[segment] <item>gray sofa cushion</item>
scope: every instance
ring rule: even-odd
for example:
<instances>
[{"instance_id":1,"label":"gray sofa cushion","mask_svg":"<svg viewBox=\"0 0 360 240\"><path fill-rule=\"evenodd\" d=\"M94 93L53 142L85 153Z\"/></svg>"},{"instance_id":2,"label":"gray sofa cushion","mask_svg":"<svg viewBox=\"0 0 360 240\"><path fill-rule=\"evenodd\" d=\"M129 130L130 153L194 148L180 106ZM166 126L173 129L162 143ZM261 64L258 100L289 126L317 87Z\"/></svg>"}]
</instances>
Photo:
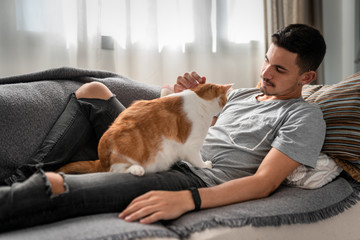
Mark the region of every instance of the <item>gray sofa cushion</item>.
<instances>
[{"instance_id":1,"label":"gray sofa cushion","mask_svg":"<svg viewBox=\"0 0 360 240\"><path fill-rule=\"evenodd\" d=\"M30 158L39 146L57 119L64 109L71 93L87 82L96 81L104 82L123 104L126 108L132 101L140 99L152 99L160 96L160 87L148 85L134 81L122 76L107 72L68 68L58 68L36 73L0 79L0 129L2 129L0 136L1 147L0 148L0 180L9 176L18 167L22 164L27 163Z\"/></svg>"}]
</instances>

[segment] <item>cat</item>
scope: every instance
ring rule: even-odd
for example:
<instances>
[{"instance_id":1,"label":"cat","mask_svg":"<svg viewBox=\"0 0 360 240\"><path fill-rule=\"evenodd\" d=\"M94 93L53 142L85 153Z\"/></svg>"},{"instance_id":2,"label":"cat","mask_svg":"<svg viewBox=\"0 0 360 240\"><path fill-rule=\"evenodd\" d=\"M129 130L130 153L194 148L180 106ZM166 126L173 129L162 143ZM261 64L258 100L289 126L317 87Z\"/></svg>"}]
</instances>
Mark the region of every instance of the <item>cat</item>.
<instances>
[{"instance_id":1,"label":"cat","mask_svg":"<svg viewBox=\"0 0 360 240\"><path fill-rule=\"evenodd\" d=\"M200 153L200 149L202 145L213 117L220 113L227 101L227 93L232 85L220 85L207 83L198 85L194 88L153 100L145 100L137 101L119 115L113 123L100 139L98 147L99 160L91 161L82 161L70 163L60 168L57 172L72 173L113 172L124 172L139 176L143 175L147 172L156 172L168 170L176 161L183 160L190 162L193 166L201 168L212 168L212 161L203 161Z\"/></svg>"}]
</instances>

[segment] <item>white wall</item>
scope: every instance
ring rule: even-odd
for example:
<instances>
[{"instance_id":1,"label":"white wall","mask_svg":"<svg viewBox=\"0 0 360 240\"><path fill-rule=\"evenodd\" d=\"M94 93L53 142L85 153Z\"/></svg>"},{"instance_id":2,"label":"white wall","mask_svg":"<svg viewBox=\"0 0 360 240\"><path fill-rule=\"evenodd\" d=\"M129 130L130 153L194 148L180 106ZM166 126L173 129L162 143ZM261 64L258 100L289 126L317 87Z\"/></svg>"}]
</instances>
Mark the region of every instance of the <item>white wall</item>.
<instances>
[{"instance_id":1,"label":"white wall","mask_svg":"<svg viewBox=\"0 0 360 240\"><path fill-rule=\"evenodd\" d=\"M348 76L356 72L356 66L355 62L356 57L355 28L355 0L323 0L323 32L327 45L327 52L324 61L324 76L325 84L331 84L336 83Z\"/></svg>"}]
</instances>

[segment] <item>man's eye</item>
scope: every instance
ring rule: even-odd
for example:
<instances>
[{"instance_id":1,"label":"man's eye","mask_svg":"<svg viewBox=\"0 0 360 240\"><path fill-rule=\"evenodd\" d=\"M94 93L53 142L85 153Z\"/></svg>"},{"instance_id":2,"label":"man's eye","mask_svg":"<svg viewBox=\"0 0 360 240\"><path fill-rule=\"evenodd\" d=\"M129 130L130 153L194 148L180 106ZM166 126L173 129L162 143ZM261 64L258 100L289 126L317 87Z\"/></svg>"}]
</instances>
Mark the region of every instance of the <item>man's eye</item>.
<instances>
[{"instance_id":1,"label":"man's eye","mask_svg":"<svg viewBox=\"0 0 360 240\"><path fill-rule=\"evenodd\" d=\"M276 71L280 73L285 73L285 72L282 68L278 67L276 67Z\"/></svg>"}]
</instances>

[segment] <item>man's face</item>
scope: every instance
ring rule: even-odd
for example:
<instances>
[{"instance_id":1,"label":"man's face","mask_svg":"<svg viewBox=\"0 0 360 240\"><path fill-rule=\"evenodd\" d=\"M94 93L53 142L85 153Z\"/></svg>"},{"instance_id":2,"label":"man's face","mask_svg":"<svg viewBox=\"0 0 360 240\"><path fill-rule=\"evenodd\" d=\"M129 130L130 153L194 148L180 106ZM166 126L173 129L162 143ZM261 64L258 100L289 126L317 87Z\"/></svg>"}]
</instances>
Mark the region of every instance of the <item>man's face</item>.
<instances>
[{"instance_id":1,"label":"man's face","mask_svg":"<svg viewBox=\"0 0 360 240\"><path fill-rule=\"evenodd\" d=\"M272 43L266 54L264 63L262 68L261 75L262 80L260 89L264 94L268 96L272 96L277 99L282 99L297 98L301 96L301 92L303 83L302 79L302 75L299 75L299 68L296 63L297 58L297 54L286 50L286 49L279 47Z\"/></svg>"}]
</instances>

